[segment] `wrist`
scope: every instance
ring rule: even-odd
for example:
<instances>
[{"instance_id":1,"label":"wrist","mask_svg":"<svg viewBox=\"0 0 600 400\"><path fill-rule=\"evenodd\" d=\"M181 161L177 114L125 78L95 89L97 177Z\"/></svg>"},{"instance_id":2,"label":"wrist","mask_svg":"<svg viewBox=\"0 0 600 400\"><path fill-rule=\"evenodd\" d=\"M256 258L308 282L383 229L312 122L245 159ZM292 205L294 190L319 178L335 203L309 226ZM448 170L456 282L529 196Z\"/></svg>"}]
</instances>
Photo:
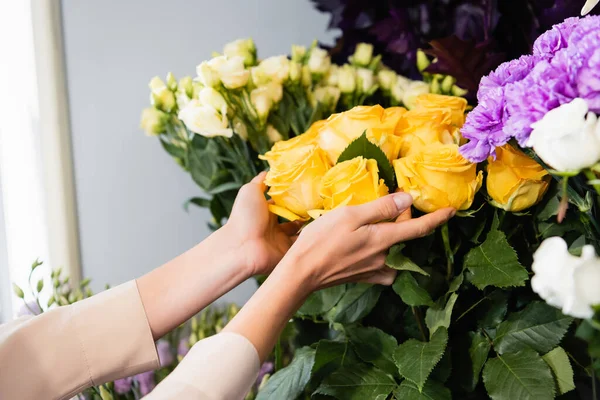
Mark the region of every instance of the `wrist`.
<instances>
[{"instance_id":1,"label":"wrist","mask_svg":"<svg viewBox=\"0 0 600 400\"><path fill-rule=\"evenodd\" d=\"M307 263L308 258L299 256L291 252L284 257L275 269L272 275L277 274L278 279L286 282L286 284L298 288L299 294L306 297L315 291L319 289L319 283L317 278L311 265Z\"/></svg>"},{"instance_id":2,"label":"wrist","mask_svg":"<svg viewBox=\"0 0 600 400\"><path fill-rule=\"evenodd\" d=\"M200 246L205 246L211 249L214 254L218 254L218 257L222 259L224 264L228 265L237 270L240 275L246 280L254 275L253 267L249 262L244 253L244 244L237 241L235 232L232 232L228 225L224 225L224 226L211 234L208 239L201 243Z\"/></svg>"}]
</instances>

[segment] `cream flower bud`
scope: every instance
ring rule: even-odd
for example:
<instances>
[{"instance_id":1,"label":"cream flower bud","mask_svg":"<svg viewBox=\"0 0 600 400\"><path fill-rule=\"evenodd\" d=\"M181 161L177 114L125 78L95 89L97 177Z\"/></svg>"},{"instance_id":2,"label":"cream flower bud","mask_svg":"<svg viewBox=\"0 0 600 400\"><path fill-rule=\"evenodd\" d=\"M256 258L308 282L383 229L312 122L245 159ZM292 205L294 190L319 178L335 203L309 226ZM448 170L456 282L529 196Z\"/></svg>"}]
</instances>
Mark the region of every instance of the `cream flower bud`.
<instances>
[{"instance_id":1,"label":"cream flower bud","mask_svg":"<svg viewBox=\"0 0 600 400\"><path fill-rule=\"evenodd\" d=\"M178 85L178 90L183 91L189 98L193 97L193 81L191 77L187 76L180 79Z\"/></svg>"},{"instance_id":2,"label":"cream flower bud","mask_svg":"<svg viewBox=\"0 0 600 400\"><path fill-rule=\"evenodd\" d=\"M248 38L249 39L239 39L232 42L226 44L223 51L224 55L231 58L236 56L243 57L245 66L252 66L256 61L256 47L252 39Z\"/></svg>"},{"instance_id":3,"label":"cream flower bud","mask_svg":"<svg viewBox=\"0 0 600 400\"><path fill-rule=\"evenodd\" d=\"M293 45L292 46L291 57L292 61L299 62L297 63L302 63L306 54L307 50L305 46Z\"/></svg>"},{"instance_id":4,"label":"cream flower bud","mask_svg":"<svg viewBox=\"0 0 600 400\"><path fill-rule=\"evenodd\" d=\"M280 141L284 138L281 134L273 125L269 124L267 127L266 133L270 143L275 143Z\"/></svg>"},{"instance_id":5,"label":"cream flower bud","mask_svg":"<svg viewBox=\"0 0 600 400\"><path fill-rule=\"evenodd\" d=\"M309 69L311 73L318 74L325 74L328 70L331 64L331 60L327 51L317 47L311 48L309 59L307 64Z\"/></svg>"},{"instance_id":6,"label":"cream flower bud","mask_svg":"<svg viewBox=\"0 0 600 400\"><path fill-rule=\"evenodd\" d=\"M335 109L339 100L341 92L339 88L333 86L317 87L314 92L314 101L323 104L327 108L331 110Z\"/></svg>"},{"instance_id":7,"label":"cream flower bud","mask_svg":"<svg viewBox=\"0 0 600 400\"><path fill-rule=\"evenodd\" d=\"M289 74L289 78L291 82L297 82L301 80L302 74L302 65L299 63L295 61L291 61L290 64Z\"/></svg>"},{"instance_id":8,"label":"cream flower bud","mask_svg":"<svg viewBox=\"0 0 600 400\"><path fill-rule=\"evenodd\" d=\"M251 102L257 113L260 119L264 121L267 117L270 111L273 104L273 101L266 87L262 86L253 90L250 95Z\"/></svg>"},{"instance_id":9,"label":"cream flower bud","mask_svg":"<svg viewBox=\"0 0 600 400\"><path fill-rule=\"evenodd\" d=\"M200 81L204 86L208 87L212 87L216 86L220 83L220 79L217 71L215 70L205 61L198 65L196 69L197 74Z\"/></svg>"},{"instance_id":10,"label":"cream flower bud","mask_svg":"<svg viewBox=\"0 0 600 400\"><path fill-rule=\"evenodd\" d=\"M373 71L369 69L363 68L358 68L356 72L357 74L357 78L359 85L359 91L362 93L370 93L375 86L375 79Z\"/></svg>"},{"instance_id":11,"label":"cream flower bud","mask_svg":"<svg viewBox=\"0 0 600 400\"><path fill-rule=\"evenodd\" d=\"M339 69L340 69L337 65L333 64L332 64L327 73L325 77L325 84L329 86L338 86L339 76Z\"/></svg>"},{"instance_id":12,"label":"cream flower bud","mask_svg":"<svg viewBox=\"0 0 600 400\"><path fill-rule=\"evenodd\" d=\"M391 90L392 97L398 102L401 103L403 100L404 95L408 87L412 81L404 76L399 75L396 77L396 81L392 87Z\"/></svg>"},{"instance_id":13,"label":"cream flower bud","mask_svg":"<svg viewBox=\"0 0 600 400\"><path fill-rule=\"evenodd\" d=\"M149 89L150 87L152 93L158 93L163 90L167 88L166 84L164 82L160 77L156 76L154 77L153 77L149 83Z\"/></svg>"},{"instance_id":14,"label":"cream flower bud","mask_svg":"<svg viewBox=\"0 0 600 400\"><path fill-rule=\"evenodd\" d=\"M236 118L233 122L233 129L235 133L239 135L245 142L248 138L248 131L246 126L241 120L237 119Z\"/></svg>"},{"instance_id":15,"label":"cream flower bud","mask_svg":"<svg viewBox=\"0 0 600 400\"><path fill-rule=\"evenodd\" d=\"M302 69L302 82L303 86L309 87L312 83L312 76L311 72L307 66L303 66Z\"/></svg>"},{"instance_id":16,"label":"cream flower bud","mask_svg":"<svg viewBox=\"0 0 600 400\"><path fill-rule=\"evenodd\" d=\"M213 137L217 136L232 137L233 131L228 126L227 116L217 111L216 109L209 105L203 105L200 101L194 99L183 109L179 113L178 117L182 120L188 129L193 132L206 137Z\"/></svg>"},{"instance_id":17,"label":"cream flower bud","mask_svg":"<svg viewBox=\"0 0 600 400\"><path fill-rule=\"evenodd\" d=\"M236 89L245 86L248 81L250 75L250 71L245 69L244 64L244 58L237 56L227 58L225 62L219 66L217 70L220 78L224 86L229 89Z\"/></svg>"},{"instance_id":18,"label":"cream flower bud","mask_svg":"<svg viewBox=\"0 0 600 400\"><path fill-rule=\"evenodd\" d=\"M175 91L177 90L177 80L172 72L169 72L167 76L167 86L170 90Z\"/></svg>"},{"instance_id":19,"label":"cream flower bud","mask_svg":"<svg viewBox=\"0 0 600 400\"><path fill-rule=\"evenodd\" d=\"M591 166L600 160L600 124L596 115L588 111L588 106L585 100L578 98L570 102L548 112L542 119L532 125L533 130L527 145L533 148L538 156L551 167L559 171L577 171Z\"/></svg>"},{"instance_id":20,"label":"cream flower bud","mask_svg":"<svg viewBox=\"0 0 600 400\"><path fill-rule=\"evenodd\" d=\"M430 86L426 82L420 81L412 81L407 87L404 93L402 100L406 108L411 109L416 106L416 100L420 95L430 93Z\"/></svg>"},{"instance_id":21,"label":"cream flower bud","mask_svg":"<svg viewBox=\"0 0 600 400\"><path fill-rule=\"evenodd\" d=\"M345 64L339 69L338 74L338 86L342 93L353 93L356 89L356 79L357 81L356 73L356 69L349 65Z\"/></svg>"},{"instance_id":22,"label":"cream flower bud","mask_svg":"<svg viewBox=\"0 0 600 400\"><path fill-rule=\"evenodd\" d=\"M276 82L281 83L288 78L289 74L290 66L290 62L286 56L280 55L282 56L276 56L270 57L262 61L261 62L258 67L262 72L268 79Z\"/></svg>"},{"instance_id":23,"label":"cream flower bud","mask_svg":"<svg viewBox=\"0 0 600 400\"><path fill-rule=\"evenodd\" d=\"M153 136L159 135L165 131L165 124L168 119L168 114L165 113L153 107L148 108L144 109L141 115L140 126L148 135Z\"/></svg>"},{"instance_id":24,"label":"cream flower bud","mask_svg":"<svg viewBox=\"0 0 600 400\"><path fill-rule=\"evenodd\" d=\"M274 103L278 103L282 99L283 95L283 85L280 83L275 82L271 82L265 85L264 84L264 89L269 95L271 99Z\"/></svg>"},{"instance_id":25,"label":"cream flower bud","mask_svg":"<svg viewBox=\"0 0 600 400\"><path fill-rule=\"evenodd\" d=\"M222 114L227 114L227 104L224 98L218 91L211 87L205 87L200 91L199 95L199 99L201 104L210 106L217 110Z\"/></svg>"},{"instance_id":26,"label":"cream flower bud","mask_svg":"<svg viewBox=\"0 0 600 400\"><path fill-rule=\"evenodd\" d=\"M373 45L365 43L359 43L356 47L354 54L350 58L350 62L355 65L363 67L367 67L370 63L372 59L373 55Z\"/></svg>"},{"instance_id":27,"label":"cream flower bud","mask_svg":"<svg viewBox=\"0 0 600 400\"><path fill-rule=\"evenodd\" d=\"M379 85L382 89L386 91L390 91L394 84L395 84L397 79L397 75L394 71L390 70L380 70L377 75L377 77Z\"/></svg>"}]
</instances>

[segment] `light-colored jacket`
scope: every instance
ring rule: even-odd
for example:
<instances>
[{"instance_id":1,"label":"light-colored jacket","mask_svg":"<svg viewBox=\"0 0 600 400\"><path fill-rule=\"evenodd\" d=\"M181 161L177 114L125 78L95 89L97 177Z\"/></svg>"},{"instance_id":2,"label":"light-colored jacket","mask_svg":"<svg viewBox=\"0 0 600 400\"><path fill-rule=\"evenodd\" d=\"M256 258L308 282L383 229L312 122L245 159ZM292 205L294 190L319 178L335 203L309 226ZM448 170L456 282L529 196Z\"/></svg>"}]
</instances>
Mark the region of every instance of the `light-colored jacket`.
<instances>
[{"instance_id":1,"label":"light-colored jacket","mask_svg":"<svg viewBox=\"0 0 600 400\"><path fill-rule=\"evenodd\" d=\"M124 284L69 306L57 308L35 317L23 317L0 326L0 400L17 400L68 399L89 387L158 368L159 359L135 280ZM166 399L241 400L255 381L260 367L258 355L254 347L245 337L230 333L222 333L197 343L172 373L155 388L145 399L150 400Z\"/></svg>"}]
</instances>

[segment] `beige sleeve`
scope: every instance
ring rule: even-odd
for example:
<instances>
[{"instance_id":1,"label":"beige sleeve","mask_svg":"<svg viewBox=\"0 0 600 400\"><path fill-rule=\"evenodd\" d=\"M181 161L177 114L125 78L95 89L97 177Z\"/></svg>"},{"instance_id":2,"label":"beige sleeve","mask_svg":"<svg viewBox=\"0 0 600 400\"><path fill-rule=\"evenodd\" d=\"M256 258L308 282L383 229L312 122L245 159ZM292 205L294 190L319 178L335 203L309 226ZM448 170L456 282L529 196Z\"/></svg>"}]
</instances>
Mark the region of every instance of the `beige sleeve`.
<instances>
[{"instance_id":1,"label":"beige sleeve","mask_svg":"<svg viewBox=\"0 0 600 400\"><path fill-rule=\"evenodd\" d=\"M88 387L160 367L158 356L135 280L124 284L69 306L57 308L36 317L24 317L0 326L0 399L68 399Z\"/></svg>"},{"instance_id":2,"label":"beige sleeve","mask_svg":"<svg viewBox=\"0 0 600 400\"><path fill-rule=\"evenodd\" d=\"M257 351L249 340L240 335L232 333L221 333L196 343L175 370L156 387L144 400L168 400L175 399L198 400L243 400L246 395L256 380L260 369L260 363Z\"/></svg>"}]
</instances>

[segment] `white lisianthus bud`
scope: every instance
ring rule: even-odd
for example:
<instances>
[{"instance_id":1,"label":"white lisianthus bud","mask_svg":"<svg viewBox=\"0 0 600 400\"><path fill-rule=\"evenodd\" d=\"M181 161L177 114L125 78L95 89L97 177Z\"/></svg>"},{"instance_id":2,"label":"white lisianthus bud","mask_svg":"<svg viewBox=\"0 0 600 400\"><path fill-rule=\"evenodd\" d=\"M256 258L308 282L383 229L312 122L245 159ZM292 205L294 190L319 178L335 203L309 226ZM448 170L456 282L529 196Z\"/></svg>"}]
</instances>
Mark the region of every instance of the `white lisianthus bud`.
<instances>
[{"instance_id":1,"label":"white lisianthus bud","mask_svg":"<svg viewBox=\"0 0 600 400\"><path fill-rule=\"evenodd\" d=\"M236 89L245 86L248 81L251 72L244 67L244 58L236 56L231 58L227 58L225 62L219 66L217 70L221 81L226 88L231 89Z\"/></svg>"},{"instance_id":2,"label":"white lisianthus bud","mask_svg":"<svg viewBox=\"0 0 600 400\"><path fill-rule=\"evenodd\" d=\"M359 85L359 91L362 93L370 93L375 86L375 79L373 71L369 69L363 68L357 68L357 78Z\"/></svg>"},{"instance_id":3,"label":"white lisianthus bud","mask_svg":"<svg viewBox=\"0 0 600 400\"><path fill-rule=\"evenodd\" d=\"M256 47L252 39L248 38L249 39L239 39L232 42L226 44L223 51L224 55L228 57L233 57L238 56L243 58L245 66L250 66L255 64L256 60Z\"/></svg>"},{"instance_id":4,"label":"white lisianthus bud","mask_svg":"<svg viewBox=\"0 0 600 400\"><path fill-rule=\"evenodd\" d=\"M165 131L165 124L168 119L168 114L165 113L153 107L150 107L143 110L140 121L140 127L145 131L147 135L154 136L161 134Z\"/></svg>"},{"instance_id":5,"label":"white lisianthus bud","mask_svg":"<svg viewBox=\"0 0 600 400\"><path fill-rule=\"evenodd\" d=\"M211 87L205 87L200 91L199 95L199 99L201 104L210 106L217 110L222 114L227 114L227 104L224 98L218 91Z\"/></svg>"},{"instance_id":6,"label":"white lisianthus bud","mask_svg":"<svg viewBox=\"0 0 600 400\"><path fill-rule=\"evenodd\" d=\"M156 93L161 91L167 88L167 86L163 80L160 77L157 76L153 77L149 83L149 88L151 89L152 93Z\"/></svg>"},{"instance_id":7,"label":"white lisianthus bud","mask_svg":"<svg viewBox=\"0 0 600 400\"><path fill-rule=\"evenodd\" d=\"M177 80L172 72L169 72L167 76L167 85L170 90L175 91L177 90Z\"/></svg>"},{"instance_id":8,"label":"white lisianthus bud","mask_svg":"<svg viewBox=\"0 0 600 400\"><path fill-rule=\"evenodd\" d=\"M383 69L385 70L380 70L377 75L378 82L380 87L384 90L389 92L396 82L397 78L397 74L393 71L391 70L387 70Z\"/></svg>"},{"instance_id":9,"label":"white lisianthus bud","mask_svg":"<svg viewBox=\"0 0 600 400\"><path fill-rule=\"evenodd\" d=\"M268 79L276 82L281 83L288 78L289 74L290 67L290 63L287 57L282 55L283 56L276 56L270 57L260 62L258 68L261 69L264 74Z\"/></svg>"},{"instance_id":10,"label":"white lisianthus bud","mask_svg":"<svg viewBox=\"0 0 600 400\"><path fill-rule=\"evenodd\" d=\"M289 80L292 82L297 82L301 80L302 74L302 66L300 63L293 61L290 62L289 75Z\"/></svg>"},{"instance_id":11,"label":"white lisianthus bud","mask_svg":"<svg viewBox=\"0 0 600 400\"><path fill-rule=\"evenodd\" d=\"M329 69L325 77L325 81L324 83L329 86L338 86L339 74L339 68L336 64L332 64Z\"/></svg>"},{"instance_id":12,"label":"white lisianthus bud","mask_svg":"<svg viewBox=\"0 0 600 400\"><path fill-rule=\"evenodd\" d=\"M208 87L212 87L216 86L220 83L220 79L217 71L212 68L209 63L205 61L198 65L196 69L197 74L200 81L204 86Z\"/></svg>"},{"instance_id":13,"label":"white lisianthus bud","mask_svg":"<svg viewBox=\"0 0 600 400\"><path fill-rule=\"evenodd\" d=\"M307 64L309 69L311 73L318 74L325 74L328 70L331 64L331 60L327 51L317 47L311 48L309 59Z\"/></svg>"},{"instance_id":14,"label":"white lisianthus bud","mask_svg":"<svg viewBox=\"0 0 600 400\"><path fill-rule=\"evenodd\" d=\"M341 92L339 88L332 86L317 87L314 92L314 101L322 104L328 109L332 110L336 107L340 97Z\"/></svg>"},{"instance_id":15,"label":"white lisianthus bud","mask_svg":"<svg viewBox=\"0 0 600 400\"><path fill-rule=\"evenodd\" d=\"M308 67L307 66L303 66L302 69L302 82L303 86L307 87L311 86L312 82L312 75Z\"/></svg>"},{"instance_id":16,"label":"white lisianthus bud","mask_svg":"<svg viewBox=\"0 0 600 400\"><path fill-rule=\"evenodd\" d=\"M402 100L406 108L411 109L415 107L415 102L417 98L421 95L430 93L430 85L425 82L421 81L412 81L407 87L404 93Z\"/></svg>"},{"instance_id":17,"label":"white lisianthus bud","mask_svg":"<svg viewBox=\"0 0 600 400\"><path fill-rule=\"evenodd\" d=\"M305 46L293 45L292 46L291 57L292 61L299 62L297 63L302 63L306 54L307 50Z\"/></svg>"},{"instance_id":18,"label":"white lisianthus bud","mask_svg":"<svg viewBox=\"0 0 600 400\"><path fill-rule=\"evenodd\" d=\"M266 87L262 86L253 90L252 89L250 96L252 105L253 105L257 113L259 118L264 121L267 117L270 111L273 104L273 101Z\"/></svg>"},{"instance_id":19,"label":"white lisianthus bud","mask_svg":"<svg viewBox=\"0 0 600 400\"><path fill-rule=\"evenodd\" d=\"M178 86L178 90L184 92L189 98L193 97L193 81L191 77L189 76L185 76L187 77L180 78Z\"/></svg>"},{"instance_id":20,"label":"white lisianthus bud","mask_svg":"<svg viewBox=\"0 0 600 400\"><path fill-rule=\"evenodd\" d=\"M193 132L206 137L213 137L217 136L232 137L233 131L228 126L227 116L218 112L216 109L209 105L204 105L198 100L194 99L183 109L179 112L178 118L182 120L188 129Z\"/></svg>"},{"instance_id":21,"label":"white lisianthus bud","mask_svg":"<svg viewBox=\"0 0 600 400\"><path fill-rule=\"evenodd\" d=\"M151 90L151 103L161 110L167 112L171 112L175 108L176 104L176 100L174 94L159 77L155 77L150 81L149 86Z\"/></svg>"},{"instance_id":22,"label":"white lisianthus bud","mask_svg":"<svg viewBox=\"0 0 600 400\"><path fill-rule=\"evenodd\" d=\"M280 83L275 82L271 82L265 85L264 84L264 89L269 95L271 99L274 103L278 103L282 99L283 95L283 85Z\"/></svg>"},{"instance_id":23,"label":"white lisianthus bud","mask_svg":"<svg viewBox=\"0 0 600 400\"><path fill-rule=\"evenodd\" d=\"M561 309L564 314L579 318L591 318L594 313L592 307L600 304L600 293L597 289L600 284L600 260L597 256L593 247L588 245L583 247L581 257L574 256L569 253L566 242L561 237L552 237L544 241L535 253L532 269L535 274L531 281L532 289L542 297L548 304Z\"/></svg>"},{"instance_id":24,"label":"white lisianthus bud","mask_svg":"<svg viewBox=\"0 0 600 400\"><path fill-rule=\"evenodd\" d=\"M250 73L253 85L256 86L260 86L265 84L268 83L269 79L264 70L259 66L255 66L250 69Z\"/></svg>"},{"instance_id":25,"label":"white lisianthus bud","mask_svg":"<svg viewBox=\"0 0 600 400\"><path fill-rule=\"evenodd\" d=\"M351 93L355 91L357 82L356 72L355 68L345 63L338 71L338 86L342 93Z\"/></svg>"},{"instance_id":26,"label":"white lisianthus bud","mask_svg":"<svg viewBox=\"0 0 600 400\"><path fill-rule=\"evenodd\" d=\"M235 133L239 135L245 142L248 138L248 131L246 126L241 120L237 119L235 119L233 123L233 129Z\"/></svg>"},{"instance_id":27,"label":"white lisianthus bud","mask_svg":"<svg viewBox=\"0 0 600 400\"><path fill-rule=\"evenodd\" d=\"M281 134L273 125L269 124L267 127L266 133L269 140L272 144L280 141L284 138Z\"/></svg>"},{"instance_id":28,"label":"white lisianthus bud","mask_svg":"<svg viewBox=\"0 0 600 400\"><path fill-rule=\"evenodd\" d=\"M587 113L589 109L585 100L578 98L570 102L550 111L539 121L531 125L533 130L527 143L546 164L559 171L577 171L591 166L600 160L600 124L596 115L591 112Z\"/></svg>"},{"instance_id":29,"label":"white lisianthus bud","mask_svg":"<svg viewBox=\"0 0 600 400\"><path fill-rule=\"evenodd\" d=\"M404 95L408 87L412 81L404 76L397 75L395 84L392 86L391 91L392 96L397 102L402 103Z\"/></svg>"},{"instance_id":30,"label":"white lisianthus bud","mask_svg":"<svg viewBox=\"0 0 600 400\"><path fill-rule=\"evenodd\" d=\"M373 53L373 45L365 43L359 43L356 47L354 54L348 59L352 64L363 67L367 67L370 63L372 59Z\"/></svg>"}]
</instances>

